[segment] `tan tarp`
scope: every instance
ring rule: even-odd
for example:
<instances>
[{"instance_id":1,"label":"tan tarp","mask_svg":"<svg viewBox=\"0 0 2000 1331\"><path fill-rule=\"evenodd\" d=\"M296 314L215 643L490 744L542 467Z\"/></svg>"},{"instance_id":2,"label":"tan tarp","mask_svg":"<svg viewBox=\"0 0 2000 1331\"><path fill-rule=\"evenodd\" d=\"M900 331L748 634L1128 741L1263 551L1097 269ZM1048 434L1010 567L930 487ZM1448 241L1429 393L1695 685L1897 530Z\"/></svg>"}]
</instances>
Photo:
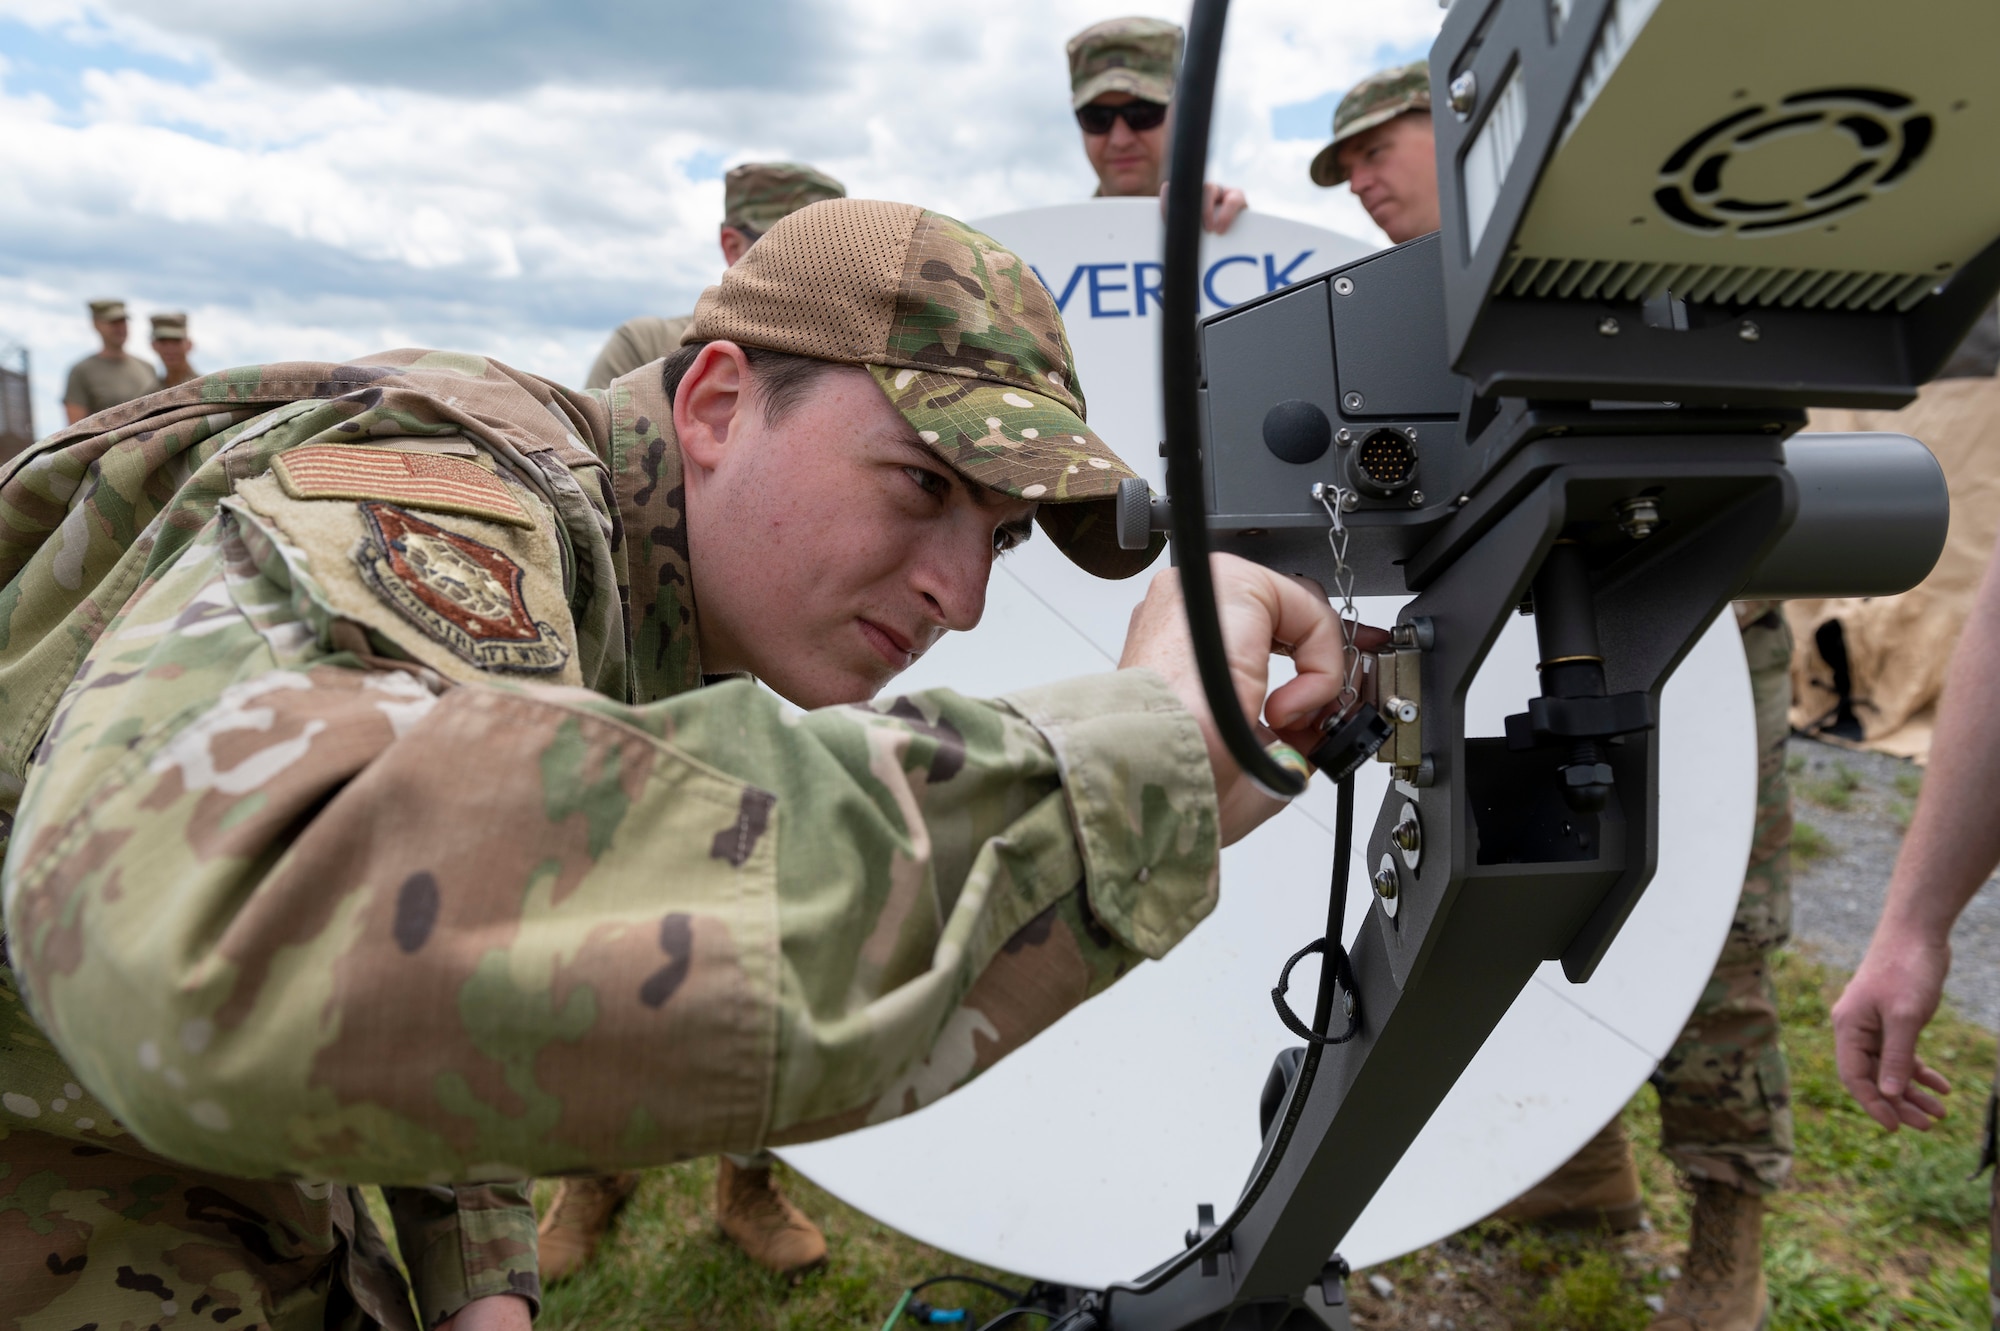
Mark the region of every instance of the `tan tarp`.
<instances>
[{"instance_id":1,"label":"tan tarp","mask_svg":"<svg viewBox=\"0 0 2000 1331\"><path fill-rule=\"evenodd\" d=\"M1785 609L1797 643L1792 665L1794 728L1817 734L1834 721L1841 700L1833 687L1834 671L1815 643L1816 634L1829 620L1837 620L1847 658L1851 712L1862 728L1861 746L1922 761L1927 758L1935 707L1951 651L2000 529L2000 377L1945 379L1923 387L1916 402L1897 412L1832 409L1812 412L1810 429L1830 431L1891 431L1909 435L1928 445L1943 467L1951 497L1950 535L1936 567L1921 585L1899 596L1846 600L1806 600L1790 602Z\"/></svg>"}]
</instances>

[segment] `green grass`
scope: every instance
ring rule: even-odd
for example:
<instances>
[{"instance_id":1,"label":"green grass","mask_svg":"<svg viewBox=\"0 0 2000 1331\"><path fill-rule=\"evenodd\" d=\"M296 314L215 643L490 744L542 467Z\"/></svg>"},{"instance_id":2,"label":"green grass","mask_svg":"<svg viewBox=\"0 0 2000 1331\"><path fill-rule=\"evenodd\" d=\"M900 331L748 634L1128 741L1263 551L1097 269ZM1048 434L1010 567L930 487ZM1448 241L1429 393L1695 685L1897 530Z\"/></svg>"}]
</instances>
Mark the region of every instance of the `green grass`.
<instances>
[{"instance_id":1,"label":"green grass","mask_svg":"<svg viewBox=\"0 0 2000 1331\"><path fill-rule=\"evenodd\" d=\"M1923 771L1913 765L1906 765L1893 777L1893 785L1898 794L1909 800L1914 800L1920 792L1923 781Z\"/></svg>"},{"instance_id":2,"label":"green grass","mask_svg":"<svg viewBox=\"0 0 2000 1331\"><path fill-rule=\"evenodd\" d=\"M1834 853L1834 848L1829 838L1815 826L1802 820L1796 820L1793 826L1790 845L1790 853L1795 863L1808 863Z\"/></svg>"},{"instance_id":3,"label":"green grass","mask_svg":"<svg viewBox=\"0 0 2000 1331\"><path fill-rule=\"evenodd\" d=\"M1923 1056L1954 1082L1950 1117L1931 1134L1886 1134L1855 1107L1834 1072L1829 1010L1843 977L1798 955L1780 954L1775 965L1797 1123L1795 1175L1772 1200L1765 1230L1773 1331L1894 1327L1930 1331L1986 1327L1986 1181L1968 1182L1994 1054L1993 1037L1945 1011L1925 1035ZM719 1235L712 1216L713 1165L701 1161L649 1173L594 1267L549 1291L541 1328L641 1331L879 1328L905 1286L931 1275L960 1270L1024 1287L1028 1281L977 1266L899 1235L789 1173L784 1189L827 1233L831 1253L826 1268L794 1282L762 1272ZM1357 1327L1422 1331L1450 1323L1463 1331L1642 1331L1653 1315L1645 1300L1670 1291L1669 1269L1684 1262L1690 1200L1659 1148L1657 1098L1644 1087L1624 1112L1644 1179L1653 1229L1628 1236L1552 1234L1490 1220L1378 1269L1395 1287L1391 1298L1378 1298L1358 1276L1351 1292ZM972 1328L1002 1309L997 1296L955 1293L940 1304L968 1308Z\"/></svg>"},{"instance_id":4,"label":"green grass","mask_svg":"<svg viewBox=\"0 0 2000 1331\"><path fill-rule=\"evenodd\" d=\"M1835 761L1825 776L1797 781L1794 786L1799 795L1809 801L1835 811L1844 811L1850 807L1854 795L1863 785L1862 778L1844 763Z\"/></svg>"}]
</instances>

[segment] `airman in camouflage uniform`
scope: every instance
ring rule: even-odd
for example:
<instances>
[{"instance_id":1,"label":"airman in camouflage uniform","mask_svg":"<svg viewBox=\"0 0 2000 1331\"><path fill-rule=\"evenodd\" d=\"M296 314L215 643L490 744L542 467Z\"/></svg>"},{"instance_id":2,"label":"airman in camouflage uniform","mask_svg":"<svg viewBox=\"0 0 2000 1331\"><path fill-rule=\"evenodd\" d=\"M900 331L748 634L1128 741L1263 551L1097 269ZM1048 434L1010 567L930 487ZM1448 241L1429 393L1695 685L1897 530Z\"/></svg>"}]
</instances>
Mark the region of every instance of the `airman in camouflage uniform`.
<instances>
[{"instance_id":1,"label":"airman in camouflage uniform","mask_svg":"<svg viewBox=\"0 0 2000 1331\"><path fill-rule=\"evenodd\" d=\"M725 214L718 239L727 265L732 267L755 240L785 216L818 201L847 197L843 184L809 166L785 162L741 164L725 175ZM663 358L678 348L693 318L689 315L673 317L639 316L616 328L592 367L585 386L592 389L607 388L611 381L649 362Z\"/></svg>"},{"instance_id":2,"label":"airman in camouflage uniform","mask_svg":"<svg viewBox=\"0 0 2000 1331\"><path fill-rule=\"evenodd\" d=\"M199 377L199 372L191 365L189 357L195 346L189 335L187 314L180 312L162 312L151 316L151 336L153 351L160 359L163 372L159 387L171 388Z\"/></svg>"},{"instance_id":3,"label":"airman in camouflage uniform","mask_svg":"<svg viewBox=\"0 0 2000 1331\"><path fill-rule=\"evenodd\" d=\"M104 299L88 301L94 330L101 339L102 349L71 366L64 391L64 409L71 424L92 414L154 391L160 384L150 364L123 351L129 335L129 313L124 300Z\"/></svg>"},{"instance_id":4,"label":"airman in camouflage uniform","mask_svg":"<svg viewBox=\"0 0 2000 1331\"><path fill-rule=\"evenodd\" d=\"M802 562L706 498L736 464L717 459L729 433L806 449L856 483L809 496L818 528L787 539L852 541L897 523L946 552L984 551L953 583L881 583L909 653L976 618L994 548L1029 514L1076 563L1104 577L1137 573L1158 551L1120 551L1110 511L1124 464L1088 429L1060 317L1024 262L960 223L907 205L840 201L780 225L699 304L676 398L656 365L584 395L474 356L422 351L222 371L47 438L0 474L0 809L8 833L0 1025L0 1326L414 1327L407 1294L351 1184L386 1183L424 1326L488 1295L535 1299L532 1220L513 1181L536 1174L635 1166L826 1136L917 1109L961 1085L1142 960L1162 955L1215 906L1219 848L1274 812L1226 760L1202 711L1172 575L1157 578L1127 640L1127 669L982 702L939 691L792 713L747 678L702 687L705 668L739 670L769 643L710 636L704 618L743 612L699 557L705 541L764 541L763 576ZM1218 560L1233 663L1253 708L1273 642L1289 642L1302 673L1267 701L1279 720L1327 705L1338 690L1339 634L1325 601L1241 561ZM771 354L825 360L818 398L883 432L802 436L732 411ZM901 668L857 619L838 619L808 664L874 683L799 687L794 702L865 696ZM936 593L958 606L920 631L905 617ZM802 600L772 634L836 611Z\"/></svg>"},{"instance_id":5,"label":"airman in camouflage uniform","mask_svg":"<svg viewBox=\"0 0 2000 1331\"><path fill-rule=\"evenodd\" d=\"M1082 133L1085 153L1099 181L1093 197L1156 197L1164 187L1170 109L1182 54L1183 32L1177 24L1160 19L1136 16L1104 20L1074 35L1067 44L1073 110ZM1204 182L1203 228L1216 233L1225 232L1248 204L1241 189Z\"/></svg>"}]
</instances>

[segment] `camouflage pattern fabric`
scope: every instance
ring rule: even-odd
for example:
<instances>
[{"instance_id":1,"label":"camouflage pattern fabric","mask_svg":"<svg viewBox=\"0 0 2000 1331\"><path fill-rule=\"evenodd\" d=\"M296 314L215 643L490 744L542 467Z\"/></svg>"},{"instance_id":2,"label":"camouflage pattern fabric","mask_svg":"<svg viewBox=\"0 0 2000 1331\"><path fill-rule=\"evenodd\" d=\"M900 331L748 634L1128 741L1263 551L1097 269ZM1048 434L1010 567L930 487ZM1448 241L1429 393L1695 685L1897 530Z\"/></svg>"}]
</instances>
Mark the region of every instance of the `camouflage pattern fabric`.
<instances>
[{"instance_id":1,"label":"camouflage pattern fabric","mask_svg":"<svg viewBox=\"0 0 2000 1331\"><path fill-rule=\"evenodd\" d=\"M295 1327L409 1326L408 1296L348 1185L386 1183L425 1323L483 1292L534 1292L533 1218L515 1181L536 1174L634 1167L825 1136L920 1108L967 1081L1143 958L1160 956L1214 907L1218 816L1199 729L1156 675L1130 670L980 702L939 691L790 716L751 681L702 684L671 404L645 372L582 395L474 356L404 350L347 365L287 364L219 372L48 438L0 475L0 815L16 813L3 877L11 1023L0 1048L0 1328L206 1323ZM279 485L276 460L305 447L395 451L375 500L297 498ZM531 635L562 648L565 683L462 656ZM533 520L531 529L459 511L498 488Z\"/></svg>"},{"instance_id":2,"label":"camouflage pattern fabric","mask_svg":"<svg viewBox=\"0 0 2000 1331\"><path fill-rule=\"evenodd\" d=\"M845 185L812 167L790 162L745 163L729 170L725 176L725 211L723 225L745 229L755 238L790 214L816 202L847 197Z\"/></svg>"},{"instance_id":3,"label":"camouflage pattern fabric","mask_svg":"<svg viewBox=\"0 0 2000 1331\"><path fill-rule=\"evenodd\" d=\"M1429 112L1431 105L1430 80L1427 60L1377 72L1354 86L1337 105L1332 120L1332 141L1316 155L1309 169L1312 180L1320 186L1335 186L1345 182L1348 174L1338 161L1338 149L1343 142L1411 111Z\"/></svg>"},{"instance_id":4,"label":"camouflage pattern fabric","mask_svg":"<svg viewBox=\"0 0 2000 1331\"><path fill-rule=\"evenodd\" d=\"M1164 105L1172 101L1183 44L1182 28L1170 22L1147 17L1127 17L1100 22L1074 35L1067 44L1074 109L1083 107L1106 92L1121 92Z\"/></svg>"},{"instance_id":5,"label":"camouflage pattern fabric","mask_svg":"<svg viewBox=\"0 0 2000 1331\"><path fill-rule=\"evenodd\" d=\"M1789 727L1791 634L1774 602L1739 604L1757 720L1759 777L1755 834L1742 893L1716 968L1687 1024L1653 1078L1660 1095L1664 1152L1692 1177L1725 1183L1747 1192L1768 1194L1789 1174L1794 1146L1788 1067L1779 1041L1780 1026L1768 955L1790 937L1792 911L1790 887L1791 802L1785 764Z\"/></svg>"},{"instance_id":6,"label":"camouflage pattern fabric","mask_svg":"<svg viewBox=\"0 0 2000 1331\"><path fill-rule=\"evenodd\" d=\"M643 316L628 321L613 332L594 363L585 382L586 389L606 389L612 381L645 364L664 358L678 348L693 316L688 315L670 318Z\"/></svg>"}]
</instances>

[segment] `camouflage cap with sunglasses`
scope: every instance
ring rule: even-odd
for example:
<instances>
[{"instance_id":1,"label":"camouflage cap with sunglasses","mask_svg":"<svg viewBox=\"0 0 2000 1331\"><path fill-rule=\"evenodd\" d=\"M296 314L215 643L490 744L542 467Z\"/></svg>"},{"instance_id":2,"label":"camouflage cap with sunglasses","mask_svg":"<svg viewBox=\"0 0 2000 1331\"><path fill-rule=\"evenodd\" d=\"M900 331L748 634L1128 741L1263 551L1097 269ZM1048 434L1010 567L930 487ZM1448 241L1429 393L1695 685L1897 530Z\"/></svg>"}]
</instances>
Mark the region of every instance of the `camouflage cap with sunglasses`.
<instances>
[{"instance_id":1,"label":"camouflage cap with sunglasses","mask_svg":"<svg viewBox=\"0 0 2000 1331\"><path fill-rule=\"evenodd\" d=\"M1174 23L1154 18L1130 17L1102 21L1074 35L1067 44L1074 108L1081 108L1106 92L1123 92L1154 103L1167 104L1172 100L1183 41L1182 29Z\"/></svg>"},{"instance_id":2,"label":"camouflage cap with sunglasses","mask_svg":"<svg viewBox=\"0 0 2000 1331\"><path fill-rule=\"evenodd\" d=\"M1059 549L1086 571L1109 579L1135 575L1156 557L1164 540L1141 552L1120 550L1114 529L1117 483L1136 474L1085 424L1085 405L1062 321L1051 296L1024 260L963 222L913 205L845 199L815 204L779 222L698 301L687 343L718 340L864 367L925 444L956 472L991 490L1039 503L1037 522Z\"/></svg>"},{"instance_id":3,"label":"camouflage cap with sunglasses","mask_svg":"<svg viewBox=\"0 0 2000 1331\"><path fill-rule=\"evenodd\" d=\"M725 174L725 208L723 225L741 228L759 236L788 214L816 202L846 197L844 184L808 165L786 162L742 163Z\"/></svg>"}]
</instances>

